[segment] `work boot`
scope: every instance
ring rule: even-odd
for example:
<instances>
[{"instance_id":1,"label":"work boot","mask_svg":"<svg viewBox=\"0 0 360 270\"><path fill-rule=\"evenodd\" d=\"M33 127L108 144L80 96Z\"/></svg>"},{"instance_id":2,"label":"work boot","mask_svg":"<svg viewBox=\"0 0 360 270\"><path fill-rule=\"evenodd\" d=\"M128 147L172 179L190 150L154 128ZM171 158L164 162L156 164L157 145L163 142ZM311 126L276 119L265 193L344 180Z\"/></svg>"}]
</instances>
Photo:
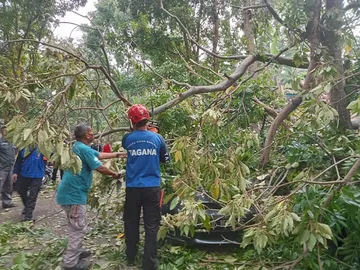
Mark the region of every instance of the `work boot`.
<instances>
[{"instance_id":1,"label":"work boot","mask_svg":"<svg viewBox=\"0 0 360 270\"><path fill-rule=\"evenodd\" d=\"M91 263L86 261L82 261L78 262L75 266L71 267L63 267L63 270L83 270L88 269L91 265Z\"/></svg>"},{"instance_id":2,"label":"work boot","mask_svg":"<svg viewBox=\"0 0 360 270\"><path fill-rule=\"evenodd\" d=\"M79 260L84 259L90 256L91 256L91 251L86 249L83 249L83 251L82 249L79 257Z\"/></svg>"},{"instance_id":3,"label":"work boot","mask_svg":"<svg viewBox=\"0 0 360 270\"><path fill-rule=\"evenodd\" d=\"M127 266L135 266L136 265L134 259L129 260L128 258L127 261Z\"/></svg>"},{"instance_id":4,"label":"work boot","mask_svg":"<svg viewBox=\"0 0 360 270\"><path fill-rule=\"evenodd\" d=\"M2 205L3 209L13 208L17 206L16 204L12 203L8 205Z\"/></svg>"}]
</instances>

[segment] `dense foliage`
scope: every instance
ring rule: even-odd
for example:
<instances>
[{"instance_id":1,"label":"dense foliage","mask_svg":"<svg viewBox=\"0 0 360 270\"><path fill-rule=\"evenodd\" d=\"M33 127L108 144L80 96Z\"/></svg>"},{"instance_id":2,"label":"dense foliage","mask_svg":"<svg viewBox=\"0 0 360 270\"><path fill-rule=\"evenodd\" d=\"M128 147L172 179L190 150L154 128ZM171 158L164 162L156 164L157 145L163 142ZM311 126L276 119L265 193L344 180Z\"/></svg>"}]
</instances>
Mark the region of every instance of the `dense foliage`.
<instances>
[{"instance_id":1,"label":"dense foliage","mask_svg":"<svg viewBox=\"0 0 360 270\"><path fill-rule=\"evenodd\" d=\"M164 187L167 193L166 199L174 206L181 201L184 207L179 214L165 216L158 238L177 228L184 235L193 235L199 222L209 229L213 226L202 204L194 200L194 193L199 191L207 194L222 207L220 212L229 218L227 225L240 233L239 252L226 260L262 261L257 267L280 269L359 269L360 220L359 165L359 135L352 127L359 127L356 117L360 110L357 75L359 70L357 25L359 21L359 2L336 0L269 1L245 0L138 1L116 0L101 0L96 5L96 10L89 15L89 25L78 25L83 32L81 45L69 40L56 40L51 33L52 26L61 24L64 12L84 5L86 1L2 1L0 5L0 21L0 78L1 116L8 125L10 139L20 147L37 144L40 150L62 167L78 171L81 165L64 141L71 140L71 129L76 123L87 122L94 127L98 137L111 136L113 141L121 141L122 133L129 130L126 109L130 104L141 103L146 105L160 125L160 130L171 148L172 162L164 171ZM105 218L111 213L121 213L124 196L118 183L98 178L88 202ZM195 269L192 264L196 258L190 253L181 257L175 248L172 253L177 259L163 258L163 269ZM246 262L237 269L255 269ZM253 218L248 222L242 222L249 211ZM106 225L114 230L121 220ZM120 170L124 164L110 164Z\"/></svg>"}]
</instances>

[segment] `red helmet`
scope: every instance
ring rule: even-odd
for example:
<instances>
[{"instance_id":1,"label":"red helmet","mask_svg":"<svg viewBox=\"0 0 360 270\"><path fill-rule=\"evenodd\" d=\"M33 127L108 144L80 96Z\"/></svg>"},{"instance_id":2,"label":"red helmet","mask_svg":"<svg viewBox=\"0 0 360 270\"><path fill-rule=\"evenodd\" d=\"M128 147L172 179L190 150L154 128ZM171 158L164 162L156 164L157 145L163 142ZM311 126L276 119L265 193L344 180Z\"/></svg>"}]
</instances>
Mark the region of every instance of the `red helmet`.
<instances>
[{"instance_id":1,"label":"red helmet","mask_svg":"<svg viewBox=\"0 0 360 270\"><path fill-rule=\"evenodd\" d=\"M137 123L143 120L151 118L150 117L150 115L148 111L143 105L139 104L135 104L130 107L128 111L128 116L133 123Z\"/></svg>"}]
</instances>

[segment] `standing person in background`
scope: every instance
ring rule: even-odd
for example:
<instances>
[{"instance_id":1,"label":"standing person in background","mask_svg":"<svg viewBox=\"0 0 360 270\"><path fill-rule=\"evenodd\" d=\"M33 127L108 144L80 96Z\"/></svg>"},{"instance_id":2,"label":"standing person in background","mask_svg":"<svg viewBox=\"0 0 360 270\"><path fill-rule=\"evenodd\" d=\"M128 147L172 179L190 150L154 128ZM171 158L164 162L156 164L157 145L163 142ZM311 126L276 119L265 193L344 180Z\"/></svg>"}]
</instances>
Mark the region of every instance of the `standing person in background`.
<instances>
[{"instance_id":1,"label":"standing person in background","mask_svg":"<svg viewBox=\"0 0 360 270\"><path fill-rule=\"evenodd\" d=\"M159 127L157 123L153 121L150 121L147 126L149 131L156 132L154 133L159 133Z\"/></svg>"},{"instance_id":2,"label":"standing person in background","mask_svg":"<svg viewBox=\"0 0 360 270\"><path fill-rule=\"evenodd\" d=\"M99 141L100 140L94 140L94 142L95 143L91 144L91 148L99 152L102 152L102 147Z\"/></svg>"},{"instance_id":3,"label":"standing person in background","mask_svg":"<svg viewBox=\"0 0 360 270\"><path fill-rule=\"evenodd\" d=\"M138 104L130 107L128 112L128 116L133 123L134 131L125 135L122 141L122 145L127 151L126 176L126 195L124 211L125 235L127 260L130 265L133 264L137 253L137 245L139 241L139 228L141 207L143 209L145 233L145 240L144 253L142 265L144 270L150 270L157 269L159 264L157 256L157 234L159 229L161 218L161 210L160 203L161 191L160 187L161 183L160 167L160 163L165 163L169 161L169 155L167 147L162 136L154 132L148 131L148 120L150 117L149 113L144 106Z\"/></svg>"},{"instance_id":4,"label":"standing person in background","mask_svg":"<svg viewBox=\"0 0 360 270\"><path fill-rule=\"evenodd\" d=\"M52 176L52 181L54 185L56 182L57 176L57 172L58 174L59 168L57 167L55 167L55 162L54 164L53 167L54 165ZM60 169L60 180L63 176L64 171Z\"/></svg>"},{"instance_id":5,"label":"standing person in background","mask_svg":"<svg viewBox=\"0 0 360 270\"><path fill-rule=\"evenodd\" d=\"M100 153L88 146L94 139L94 134L91 128L83 123L74 128L74 133L76 141L73 145L72 150L82 160L82 168L80 173L74 174L69 170L65 171L62 179L58 187L56 200L58 204L62 206L66 214L68 223L67 225L68 241L67 248L63 257L63 262L64 270L79 270L86 269L90 266L90 262L80 260L91 255L90 251L86 250L82 250L82 242L87 230L86 209L87 197L92 183L93 173L94 170L102 174L111 176L115 179L120 178L120 174L104 166L99 160L104 159L126 157L126 153Z\"/></svg>"},{"instance_id":6,"label":"standing person in background","mask_svg":"<svg viewBox=\"0 0 360 270\"><path fill-rule=\"evenodd\" d=\"M25 149L22 149L19 153L16 160L13 172L13 181L16 182L17 180L17 189L20 196L22 200L24 207L24 221L33 221L33 212L35 208L38 195L42 184L42 180L44 176L45 170L46 161L41 153L39 153L37 147L32 148L28 147L28 152L25 156Z\"/></svg>"},{"instance_id":7,"label":"standing person in background","mask_svg":"<svg viewBox=\"0 0 360 270\"><path fill-rule=\"evenodd\" d=\"M111 141L106 141L106 142L103 148L103 152L110 153L112 152L112 148L110 142Z\"/></svg>"},{"instance_id":8,"label":"standing person in background","mask_svg":"<svg viewBox=\"0 0 360 270\"><path fill-rule=\"evenodd\" d=\"M8 141L6 138L7 135L6 126L1 127L1 132L2 138L0 138L0 187L2 202L2 206L4 209L9 208L17 206L12 203L12 192L13 186L12 177L12 172L15 160L16 154L16 146Z\"/></svg>"}]
</instances>

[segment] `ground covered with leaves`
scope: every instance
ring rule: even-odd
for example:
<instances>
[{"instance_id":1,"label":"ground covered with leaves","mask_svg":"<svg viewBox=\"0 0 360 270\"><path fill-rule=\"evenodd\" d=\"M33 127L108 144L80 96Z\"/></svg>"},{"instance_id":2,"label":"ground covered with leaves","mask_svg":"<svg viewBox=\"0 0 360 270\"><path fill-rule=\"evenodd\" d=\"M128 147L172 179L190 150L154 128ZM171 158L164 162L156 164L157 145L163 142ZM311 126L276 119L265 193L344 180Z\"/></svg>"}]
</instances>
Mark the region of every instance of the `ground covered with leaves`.
<instances>
[{"instance_id":1,"label":"ground covered with leaves","mask_svg":"<svg viewBox=\"0 0 360 270\"><path fill-rule=\"evenodd\" d=\"M55 202L54 190L49 189L41 192L35 213L36 224L20 222L22 208L19 198L14 197L18 206L8 211L0 210L0 269L12 269L23 270L28 269L61 270L62 255L66 246L66 222L64 214ZM253 250L241 251L238 247L210 249L206 248L173 246L163 241L159 247L160 269L266 269L265 266L272 266L277 264L259 259L252 262L256 255ZM90 209L89 214L90 227L84 245L92 251L93 269L140 269L143 243L143 234L140 245L138 262L138 267L130 268L126 266L125 259L122 216L117 215L104 217L103 213Z\"/></svg>"}]
</instances>

